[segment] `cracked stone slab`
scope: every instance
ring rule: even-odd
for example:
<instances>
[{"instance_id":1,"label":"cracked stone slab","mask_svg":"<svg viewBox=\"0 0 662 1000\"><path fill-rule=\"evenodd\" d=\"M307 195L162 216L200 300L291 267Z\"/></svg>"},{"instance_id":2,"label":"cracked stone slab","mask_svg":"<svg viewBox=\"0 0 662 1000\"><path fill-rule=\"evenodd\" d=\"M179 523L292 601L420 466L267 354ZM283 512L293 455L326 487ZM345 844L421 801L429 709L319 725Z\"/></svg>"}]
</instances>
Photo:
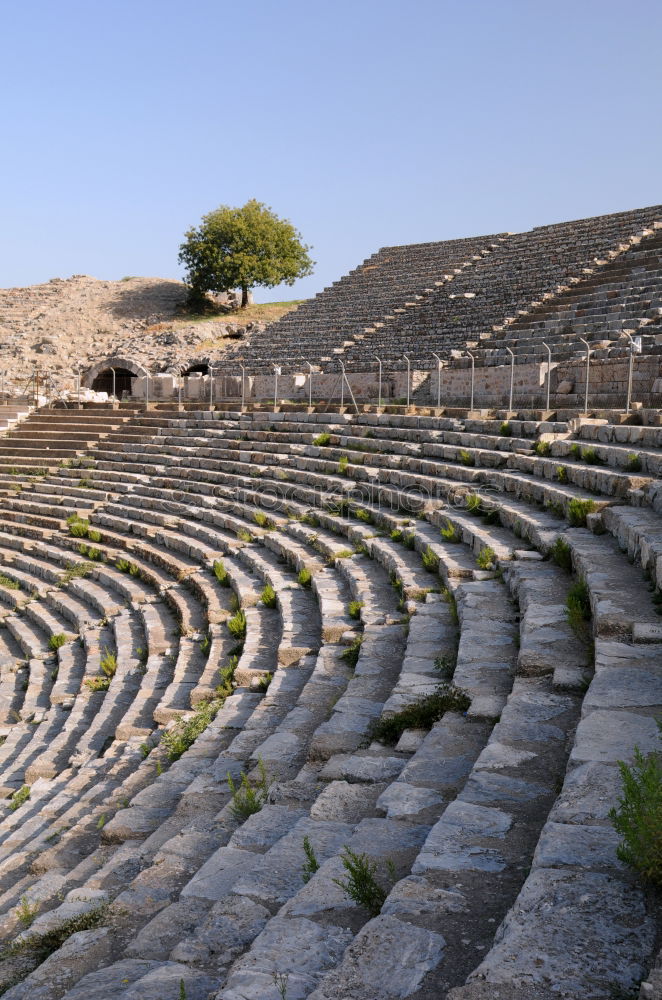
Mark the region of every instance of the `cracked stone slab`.
<instances>
[{"instance_id":1,"label":"cracked stone slab","mask_svg":"<svg viewBox=\"0 0 662 1000\"><path fill-rule=\"evenodd\" d=\"M378 1000L394 1000L410 996L419 988L426 974L438 965L444 955L445 941L442 936L432 931L403 922L393 915L381 914L366 925L350 945L339 968L333 970L310 996L309 1000Z\"/></svg>"},{"instance_id":2,"label":"cracked stone slab","mask_svg":"<svg viewBox=\"0 0 662 1000\"><path fill-rule=\"evenodd\" d=\"M513 987L548 989L560 997L604 1000L617 987L625 991L642 980L654 945L655 929L652 919L647 916L643 894L640 888L610 875L592 872L572 872L538 868L532 872L497 932L492 949L470 977L468 983L487 981L495 988L502 984Z\"/></svg>"}]
</instances>

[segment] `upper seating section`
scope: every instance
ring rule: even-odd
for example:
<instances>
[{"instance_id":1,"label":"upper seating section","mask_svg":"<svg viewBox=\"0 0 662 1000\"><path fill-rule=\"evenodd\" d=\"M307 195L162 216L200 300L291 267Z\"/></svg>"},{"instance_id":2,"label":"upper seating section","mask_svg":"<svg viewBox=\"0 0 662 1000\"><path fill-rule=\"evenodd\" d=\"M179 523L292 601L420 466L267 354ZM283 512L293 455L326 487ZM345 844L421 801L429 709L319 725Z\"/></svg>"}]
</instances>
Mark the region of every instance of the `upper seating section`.
<instances>
[{"instance_id":1,"label":"upper seating section","mask_svg":"<svg viewBox=\"0 0 662 1000\"><path fill-rule=\"evenodd\" d=\"M446 352L478 341L482 335L498 332L507 320L557 294L585 276L588 269L599 269L627 248L631 240L646 231L653 231L654 223L662 221L662 206L537 228L529 232L514 234L502 242L497 250L435 293L415 312L390 324L388 329L377 330L370 338L370 345L388 357L400 357L408 350L414 350L417 357L429 357L431 350ZM369 346L367 341L347 352L350 360L360 361Z\"/></svg>"},{"instance_id":2,"label":"upper seating section","mask_svg":"<svg viewBox=\"0 0 662 1000\"><path fill-rule=\"evenodd\" d=\"M662 206L653 207L536 228L527 232L398 247L385 247L358 268L239 348L242 357L259 370L273 361L327 362L338 356L355 368L372 361L375 354L386 359L401 359L404 354L429 361L432 350L448 355L452 349L464 348L513 327L518 340L530 337L531 329L514 324L518 317L558 304L563 309L567 293L589 279L597 282L603 270L618 269L619 258L632 250L631 271L623 270L619 277L625 289L637 276L636 254L647 254L650 240L655 251L659 251L658 229L662 223ZM656 303L643 307L647 297L656 300L660 269L651 267L640 297L625 307L636 318L643 318Z\"/></svg>"},{"instance_id":3,"label":"upper seating section","mask_svg":"<svg viewBox=\"0 0 662 1000\"><path fill-rule=\"evenodd\" d=\"M382 322L406 309L408 303L419 301L433 290L493 252L506 237L502 235L382 248L342 278L262 332L255 334L248 345L242 345L241 351L253 360L266 362L289 359L308 359L313 363L330 354L333 348L341 348L347 339L362 334L370 324Z\"/></svg>"}]
</instances>

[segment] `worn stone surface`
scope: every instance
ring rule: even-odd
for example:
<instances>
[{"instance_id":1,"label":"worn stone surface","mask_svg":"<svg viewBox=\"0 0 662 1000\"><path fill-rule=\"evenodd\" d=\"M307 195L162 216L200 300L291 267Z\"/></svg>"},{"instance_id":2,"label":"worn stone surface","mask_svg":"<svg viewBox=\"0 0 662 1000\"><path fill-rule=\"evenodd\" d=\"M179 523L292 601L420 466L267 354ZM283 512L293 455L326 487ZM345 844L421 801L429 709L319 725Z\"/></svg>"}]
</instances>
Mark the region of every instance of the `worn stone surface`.
<instances>
[{"instance_id":1,"label":"worn stone surface","mask_svg":"<svg viewBox=\"0 0 662 1000\"><path fill-rule=\"evenodd\" d=\"M592 872L567 872L550 869L536 869L531 875L497 933L493 947L472 976L472 980L486 980L491 984L553 989L559 997L572 998L582 997L603 999L614 988L629 989L643 977L654 939L654 925L646 915L641 891L615 877Z\"/></svg>"}]
</instances>

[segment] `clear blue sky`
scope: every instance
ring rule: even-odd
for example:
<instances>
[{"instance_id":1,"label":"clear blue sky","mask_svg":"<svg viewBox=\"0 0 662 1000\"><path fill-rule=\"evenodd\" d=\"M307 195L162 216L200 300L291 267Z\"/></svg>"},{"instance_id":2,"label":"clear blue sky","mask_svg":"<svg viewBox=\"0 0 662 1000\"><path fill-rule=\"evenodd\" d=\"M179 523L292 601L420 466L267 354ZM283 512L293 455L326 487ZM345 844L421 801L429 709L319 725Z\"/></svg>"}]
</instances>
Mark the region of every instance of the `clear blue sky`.
<instances>
[{"instance_id":1,"label":"clear blue sky","mask_svg":"<svg viewBox=\"0 0 662 1000\"><path fill-rule=\"evenodd\" d=\"M316 273L292 287L257 291L258 300L311 296L382 245L435 240L510 230L662 202L662 3L658 0L341 0L255 0L243 4L202 0L115 0L109 4L81 0L0 0L3 42L0 69L1 119L0 286L31 284L80 272L108 279L131 275L181 277L176 254L185 230L219 204L240 205L253 196L293 222L313 249Z\"/></svg>"}]
</instances>

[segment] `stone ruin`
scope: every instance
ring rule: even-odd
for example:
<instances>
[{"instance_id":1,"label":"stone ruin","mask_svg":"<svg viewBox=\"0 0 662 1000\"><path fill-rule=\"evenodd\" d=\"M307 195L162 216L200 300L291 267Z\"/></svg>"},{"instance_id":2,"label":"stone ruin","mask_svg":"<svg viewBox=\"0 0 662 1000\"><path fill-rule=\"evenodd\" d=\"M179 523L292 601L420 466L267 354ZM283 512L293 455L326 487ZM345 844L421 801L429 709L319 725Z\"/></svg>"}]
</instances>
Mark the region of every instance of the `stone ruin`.
<instances>
[{"instance_id":1,"label":"stone ruin","mask_svg":"<svg viewBox=\"0 0 662 1000\"><path fill-rule=\"evenodd\" d=\"M660 892L621 859L610 811L623 793L618 762L660 751L662 695L662 410L583 407L562 408L370 405L251 404L130 399L117 406L3 407L0 452L0 879L0 989L7 1000L605 1000L662 997ZM451 280L464 280L489 257L472 246L472 262ZM353 855L363 865L363 890L347 881ZM562 252L547 258L558 281ZM607 354L597 361L620 366L629 359ZM571 381L572 351L561 376ZM393 332L404 321L393 305Z\"/></svg>"}]
</instances>

